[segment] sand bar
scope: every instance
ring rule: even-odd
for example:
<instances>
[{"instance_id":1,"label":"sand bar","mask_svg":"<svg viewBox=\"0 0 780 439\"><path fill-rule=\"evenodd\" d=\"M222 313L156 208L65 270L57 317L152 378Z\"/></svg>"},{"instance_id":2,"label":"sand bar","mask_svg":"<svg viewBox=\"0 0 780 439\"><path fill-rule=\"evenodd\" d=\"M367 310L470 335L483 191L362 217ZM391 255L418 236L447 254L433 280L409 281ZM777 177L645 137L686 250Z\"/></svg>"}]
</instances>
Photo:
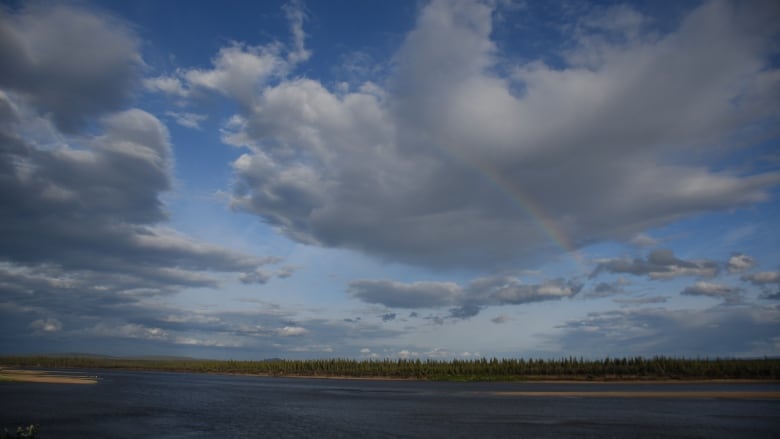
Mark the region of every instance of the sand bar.
<instances>
[{"instance_id":1,"label":"sand bar","mask_svg":"<svg viewBox=\"0 0 780 439\"><path fill-rule=\"evenodd\" d=\"M780 392L765 391L564 391L558 392L552 391L548 392L532 391L507 391L505 392L491 392L492 395L503 396L526 397L550 397L573 398L665 398L688 399L780 399Z\"/></svg>"},{"instance_id":2,"label":"sand bar","mask_svg":"<svg viewBox=\"0 0 780 439\"><path fill-rule=\"evenodd\" d=\"M0 369L0 382L4 381L19 382L47 383L54 384L93 384L97 383L97 377L91 376L74 375L66 374L50 371L40 371L8 369Z\"/></svg>"}]
</instances>

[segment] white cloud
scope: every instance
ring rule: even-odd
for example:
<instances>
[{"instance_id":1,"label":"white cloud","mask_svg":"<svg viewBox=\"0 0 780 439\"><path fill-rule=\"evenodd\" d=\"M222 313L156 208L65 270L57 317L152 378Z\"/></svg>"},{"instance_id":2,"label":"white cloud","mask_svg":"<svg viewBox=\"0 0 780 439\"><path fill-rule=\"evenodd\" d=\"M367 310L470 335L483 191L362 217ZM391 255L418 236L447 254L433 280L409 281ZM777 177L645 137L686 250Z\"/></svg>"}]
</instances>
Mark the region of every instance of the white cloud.
<instances>
[{"instance_id":1,"label":"white cloud","mask_svg":"<svg viewBox=\"0 0 780 439\"><path fill-rule=\"evenodd\" d=\"M157 91L176 96L185 97L188 95L188 91L184 87L180 79L176 77L164 76L160 76L158 77L145 79L143 83L146 89L150 91Z\"/></svg>"},{"instance_id":2,"label":"white cloud","mask_svg":"<svg viewBox=\"0 0 780 439\"><path fill-rule=\"evenodd\" d=\"M751 257L744 254L738 253L732 255L727 262L727 266L730 273L736 273L743 272L752 268L755 264L755 260Z\"/></svg>"},{"instance_id":3,"label":"white cloud","mask_svg":"<svg viewBox=\"0 0 780 439\"><path fill-rule=\"evenodd\" d=\"M303 24L307 17L304 4L299 0L294 0L284 4L283 9L289 22L290 27L290 31L293 37L293 49L288 53L287 60L292 65L308 60L312 53L305 48L305 39L306 35L303 28Z\"/></svg>"},{"instance_id":4,"label":"white cloud","mask_svg":"<svg viewBox=\"0 0 780 439\"><path fill-rule=\"evenodd\" d=\"M276 330L276 335L283 337L293 337L302 336L308 334L308 330L302 327L294 326L286 326Z\"/></svg>"},{"instance_id":5,"label":"white cloud","mask_svg":"<svg viewBox=\"0 0 780 439\"><path fill-rule=\"evenodd\" d=\"M612 23L621 32L635 35L623 41L595 40L583 34L567 56L567 65L553 67L537 61L517 65L511 78L493 72L501 55L492 39L491 6L471 1L434 1L422 9L416 25L394 58L397 67L387 82L352 92L330 90L314 79L283 79L258 89L240 116L243 123L226 128L228 143L247 145L250 150L233 164L237 178L232 207L257 214L291 238L304 243L354 249L387 259L439 267L507 265L535 261L557 250L544 230L569 247L607 239L626 240L634 236L646 245L652 243L641 231L698 213L749 205L769 200L768 189L780 183L780 173L747 174L734 170L712 170L706 161L671 161L716 145L725 150L741 142L740 131L749 124L760 131L776 122L780 77L766 63L771 53L761 18L746 12L743 22L730 19L736 5L709 2L691 12L674 31L664 35L645 31L646 21L631 10L617 9ZM234 45L225 49L253 57L248 47ZM668 276L692 273L686 269Z\"/></svg>"},{"instance_id":6,"label":"white cloud","mask_svg":"<svg viewBox=\"0 0 780 439\"><path fill-rule=\"evenodd\" d=\"M62 329L62 324L59 320L55 318L49 317L50 318L36 320L31 323L29 327L37 331L47 333L56 332L60 332Z\"/></svg>"},{"instance_id":7,"label":"white cloud","mask_svg":"<svg viewBox=\"0 0 780 439\"><path fill-rule=\"evenodd\" d=\"M630 239L629 242L633 245L639 247L652 247L658 245L658 240L644 233L639 233Z\"/></svg>"},{"instance_id":8,"label":"white cloud","mask_svg":"<svg viewBox=\"0 0 780 439\"><path fill-rule=\"evenodd\" d=\"M185 112L176 112L170 111L165 113L166 115L173 118L179 125L189 128L196 129L201 129L200 123L207 120L208 116L204 114L200 114Z\"/></svg>"}]
</instances>

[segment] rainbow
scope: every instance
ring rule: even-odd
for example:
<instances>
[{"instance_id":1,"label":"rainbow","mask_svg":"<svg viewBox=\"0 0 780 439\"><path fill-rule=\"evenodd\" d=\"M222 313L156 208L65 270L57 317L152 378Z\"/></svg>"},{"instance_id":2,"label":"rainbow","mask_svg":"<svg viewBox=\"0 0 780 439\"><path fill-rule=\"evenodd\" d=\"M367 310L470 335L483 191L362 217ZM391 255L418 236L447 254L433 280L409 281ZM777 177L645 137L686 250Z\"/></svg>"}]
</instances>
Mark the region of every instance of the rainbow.
<instances>
[{"instance_id":1,"label":"rainbow","mask_svg":"<svg viewBox=\"0 0 780 439\"><path fill-rule=\"evenodd\" d=\"M488 181L501 192L507 196L517 206L531 218L541 231L558 247L573 260L578 267L584 268L584 260L579 250L571 242L567 235L558 225L558 223L547 215L542 207L530 197L506 179L501 176L501 173L482 164L471 163L471 166L475 169Z\"/></svg>"},{"instance_id":2,"label":"rainbow","mask_svg":"<svg viewBox=\"0 0 780 439\"><path fill-rule=\"evenodd\" d=\"M573 245L567 234L559 227L557 222L548 216L540 205L501 175L499 171L484 163L476 161L467 160L451 148L439 148L459 163L467 167L475 170L494 187L513 201L516 206L527 215L550 240L574 261L576 266L585 273L585 266L584 259L577 247Z\"/></svg>"}]
</instances>

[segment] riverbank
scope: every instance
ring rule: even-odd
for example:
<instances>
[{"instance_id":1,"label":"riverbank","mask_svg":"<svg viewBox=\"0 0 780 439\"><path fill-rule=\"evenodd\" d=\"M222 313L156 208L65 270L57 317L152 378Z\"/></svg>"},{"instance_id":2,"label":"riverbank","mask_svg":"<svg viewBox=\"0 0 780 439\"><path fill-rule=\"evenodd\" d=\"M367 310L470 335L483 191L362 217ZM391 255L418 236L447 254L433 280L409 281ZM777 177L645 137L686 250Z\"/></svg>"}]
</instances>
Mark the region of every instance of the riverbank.
<instances>
[{"instance_id":1,"label":"riverbank","mask_svg":"<svg viewBox=\"0 0 780 439\"><path fill-rule=\"evenodd\" d=\"M140 359L101 357L16 356L12 357L0 357L0 366L16 369L146 370L150 371L329 379L450 381L455 382L641 382L665 383L728 381L780 381L780 359L692 359L660 357L589 360L570 358L558 360L509 359L441 360L397 359L369 360L337 359L307 360L289 360L279 359L251 361L182 359Z\"/></svg>"}]
</instances>

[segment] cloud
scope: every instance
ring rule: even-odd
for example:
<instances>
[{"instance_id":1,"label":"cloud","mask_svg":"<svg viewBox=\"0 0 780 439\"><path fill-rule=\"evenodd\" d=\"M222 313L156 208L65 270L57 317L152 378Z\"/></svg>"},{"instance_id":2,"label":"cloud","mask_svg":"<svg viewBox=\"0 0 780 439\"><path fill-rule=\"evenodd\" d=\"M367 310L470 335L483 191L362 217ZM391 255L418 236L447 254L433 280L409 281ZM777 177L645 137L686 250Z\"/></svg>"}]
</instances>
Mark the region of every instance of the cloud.
<instances>
[{"instance_id":1,"label":"cloud","mask_svg":"<svg viewBox=\"0 0 780 439\"><path fill-rule=\"evenodd\" d=\"M283 10L289 23L292 37L292 48L287 48L282 42L276 41L263 45L251 45L233 40L229 45L221 48L211 61L212 68L199 68L177 69L173 74L144 79L146 90L162 92L178 98L187 98L210 91L218 93L236 100L248 109L254 106L258 91L274 78L284 77L298 64L309 59L311 52L305 48L305 35L303 24L307 17L303 2L293 0L283 5ZM178 119L188 126L192 125L192 117Z\"/></svg>"},{"instance_id":2,"label":"cloud","mask_svg":"<svg viewBox=\"0 0 780 439\"><path fill-rule=\"evenodd\" d=\"M348 291L351 296L368 303L377 303L393 308L415 308L440 307L455 303L462 292L460 287L456 283L442 282L420 282L408 283L386 280L360 280L349 283Z\"/></svg>"},{"instance_id":3,"label":"cloud","mask_svg":"<svg viewBox=\"0 0 780 439\"><path fill-rule=\"evenodd\" d=\"M58 319L54 318L48 318L46 319L41 319L33 321L29 327L37 331L46 332L58 332L62 330L62 324Z\"/></svg>"},{"instance_id":4,"label":"cloud","mask_svg":"<svg viewBox=\"0 0 780 439\"><path fill-rule=\"evenodd\" d=\"M37 4L19 10L0 10L0 53L6 61L0 71L0 186L0 234L4 237L0 253L0 303L4 316L16 313L24 330L11 332L18 337L34 336L43 340L47 334L70 334L82 341L90 337L117 338L174 342L173 333L156 331L161 326L131 320L152 312L141 305L149 298L174 294L185 288L217 287L220 274L256 273L262 266L281 262L276 258L251 255L193 239L164 225L169 215L161 196L173 188L173 153L168 130L157 117L140 109L126 107L140 78L143 62L138 52L138 41L130 28L114 18L77 7ZM13 334L0 343L13 343Z\"/></svg>"},{"instance_id":5,"label":"cloud","mask_svg":"<svg viewBox=\"0 0 780 439\"><path fill-rule=\"evenodd\" d=\"M658 245L658 240L644 233L639 233L630 239L629 242L631 244L638 247L652 247Z\"/></svg>"},{"instance_id":6,"label":"cloud","mask_svg":"<svg viewBox=\"0 0 780 439\"><path fill-rule=\"evenodd\" d=\"M758 357L779 355L777 334L780 329L780 309L776 306L763 307L753 306L717 307L701 310L676 310L660 308L622 310L590 313L587 318L569 321L558 328L564 333L549 336L549 341L568 354L596 358L618 352L628 356L634 355L651 356L657 355L718 357Z\"/></svg>"},{"instance_id":7,"label":"cloud","mask_svg":"<svg viewBox=\"0 0 780 439\"><path fill-rule=\"evenodd\" d=\"M481 310L481 306L473 303L467 303L451 309L450 310L450 317L457 319L467 319L477 315Z\"/></svg>"},{"instance_id":8,"label":"cloud","mask_svg":"<svg viewBox=\"0 0 780 439\"><path fill-rule=\"evenodd\" d=\"M464 287L451 282L416 282L408 283L386 280L362 280L351 282L348 291L351 296L367 303L381 304L390 308L405 308L410 309L451 307L449 311L449 317L457 319L465 319L475 316L486 306L514 305L574 297L581 289L583 284L559 279L550 280L537 284L526 284L515 278L507 276L488 276L473 280Z\"/></svg>"},{"instance_id":9,"label":"cloud","mask_svg":"<svg viewBox=\"0 0 780 439\"><path fill-rule=\"evenodd\" d=\"M511 319L509 317L503 314L490 319L492 320L490 321L496 324L502 324L507 322Z\"/></svg>"},{"instance_id":10,"label":"cloud","mask_svg":"<svg viewBox=\"0 0 780 439\"><path fill-rule=\"evenodd\" d=\"M394 320L397 316L397 314L395 313L388 313L381 315L382 322L386 322Z\"/></svg>"},{"instance_id":11,"label":"cloud","mask_svg":"<svg viewBox=\"0 0 780 439\"><path fill-rule=\"evenodd\" d=\"M646 259L637 258L633 259L619 258L600 260L590 276L591 279L603 272L632 274L638 276L647 276L651 279L669 279L684 276L715 277L719 270L717 262L706 260L683 260L676 257L671 249L657 249L650 252Z\"/></svg>"},{"instance_id":12,"label":"cloud","mask_svg":"<svg viewBox=\"0 0 780 439\"><path fill-rule=\"evenodd\" d=\"M286 337L301 336L308 334L308 330L302 327L294 326L286 326L276 330L276 334L280 336Z\"/></svg>"},{"instance_id":13,"label":"cloud","mask_svg":"<svg viewBox=\"0 0 780 439\"><path fill-rule=\"evenodd\" d=\"M742 280L747 281L755 285L760 286L768 285L773 284L780 284L780 272L759 272L747 274L742 276Z\"/></svg>"},{"instance_id":14,"label":"cloud","mask_svg":"<svg viewBox=\"0 0 780 439\"><path fill-rule=\"evenodd\" d=\"M599 282L592 290L586 293L586 297L594 298L598 298L621 294L626 293L623 287L624 283L622 282L614 282L610 283L604 282Z\"/></svg>"},{"instance_id":15,"label":"cloud","mask_svg":"<svg viewBox=\"0 0 780 439\"><path fill-rule=\"evenodd\" d=\"M301 0L293 0L283 5L283 9L287 17L290 27L290 31L293 37L293 48L288 54L287 59L290 64L296 64L300 62L308 60L312 53L305 48L305 39L306 35L303 26L304 22L307 18L305 7Z\"/></svg>"},{"instance_id":16,"label":"cloud","mask_svg":"<svg viewBox=\"0 0 780 439\"><path fill-rule=\"evenodd\" d=\"M200 123L206 120L208 117L208 115L185 112L179 112L167 111L166 115L174 119L176 123L184 127L195 129L201 129Z\"/></svg>"},{"instance_id":17,"label":"cloud","mask_svg":"<svg viewBox=\"0 0 780 439\"><path fill-rule=\"evenodd\" d=\"M687 287L680 293L684 295L695 296L705 296L715 298L722 299L728 303L736 303L740 301L741 290L740 289L716 283L700 281L692 285Z\"/></svg>"},{"instance_id":18,"label":"cloud","mask_svg":"<svg viewBox=\"0 0 780 439\"><path fill-rule=\"evenodd\" d=\"M24 265L50 265L76 270L123 273L148 279L186 285L205 284L202 271L250 271L275 260L254 257L197 241L159 225L168 217L159 195L171 188L171 149L166 128L153 116L141 110L134 109L108 115L101 119L102 133L78 143L55 147L38 145L19 135L27 129L24 121L1 133L10 141L2 142L0 162L2 186L7 189L0 197L5 208L0 213L0 224L8 237L0 253L0 259Z\"/></svg>"},{"instance_id":19,"label":"cloud","mask_svg":"<svg viewBox=\"0 0 780 439\"><path fill-rule=\"evenodd\" d=\"M73 132L80 128L92 117L121 108L133 94L144 63L139 53L139 41L127 25L112 17L72 6L31 3L17 10L4 8L0 13L0 53L4 66L0 71L0 88L15 94L22 100L50 115L58 127L67 132Z\"/></svg>"},{"instance_id":20,"label":"cloud","mask_svg":"<svg viewBox=\"0 0 780 439\"><path fill-rule=\"evenodd\" d=\"M248 273L241 274L239 278L242 283L247 284L264 284L268 282L273 276L273 274L262 269L258 269Z\"/></svg>"},{"instance_id":21,"label":"cloud","mask_svg":"<svg viewBox=\"0 0 780 439\"><path fill-rule=\"evenodd\" d=\"M746 271L752 268L755 264L755 260L751 257L747 255L740 253L734 253L729 259L727 263L728 271L731 273L738 273Z\"/></svg>"},{"instance_id":22,"label":"cloud","mask_svg":"<svg viewBox=\"0 0 780 439\"><path fill-rule=\"evenodd\" d=\"M187 70L180 76L192 87L212 89L245 104L224 130L224 141L247 149L233 164L236 179L231 207L255 214L291 239L308 244L357 250L383 259L440 268L514 266L535 263L554 253L603 240L629 240L649 228L697 214L752 205L769 200L769 191L780 182L780 173L725 169L698 152L715 144L726 154L749 141L741 134L748 125L765 134L777 121L780 76L770 63L775 24L738 3L711 2L694 9L673 30L662 33L647 19L631 9L616 9L608 27L584 18L571 48L559 54L564 64L553 67L540 60L508 61L492 38L491 5L466 1L434 1L422 8L415 26L393 58L395 68L383 84L367 82L351 91L331 90L316 79L293 77L277 64L288 62L278 45L257 47L235 43L220 50L211 70ZM250 76L235 74L243 63L255 65ZM619 32L625 39L600 38L594 32ZM698 269L683 267L682 273L660 272L672 277ZM277 81L261 79L276 74Z\"/></svg>"},{"instance_id":23,"label":"cloud","mask_svg":"<svg viewBox=\"0 0 780 439\"><path fill-rule=\"evenodd\" d=\"M746 274L741 277L742 280L750 283L759 287L763 290L762 298L772 300L776 300L780 299L780 272L758 272L756 273L752 273Z\"/></svg>"},{"instance_id":24,"label":"cloud","mask_svg":"<svg viewBox=\"0 0 780 439\"><path fill-rule=\"evenodd\" d=\"M648 297L626 298L622 298L614 299L614 303L615 302L624 306L642 305L649 304L653 304L666 303L669 298L665 296L650 296Z\"/></svg>"}]
</instances>

